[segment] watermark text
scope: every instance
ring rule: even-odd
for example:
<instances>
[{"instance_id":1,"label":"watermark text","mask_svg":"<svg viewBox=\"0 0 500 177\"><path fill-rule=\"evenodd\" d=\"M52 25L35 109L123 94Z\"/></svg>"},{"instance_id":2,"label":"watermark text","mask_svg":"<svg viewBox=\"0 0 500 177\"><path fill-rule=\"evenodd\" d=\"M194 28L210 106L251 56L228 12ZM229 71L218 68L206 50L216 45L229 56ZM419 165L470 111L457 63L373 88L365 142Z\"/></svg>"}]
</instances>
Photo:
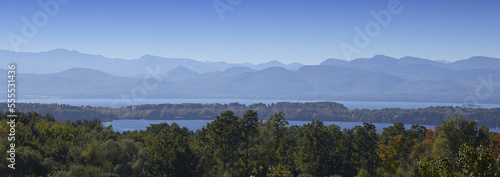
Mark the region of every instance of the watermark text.
<instances>
[{"instance_id":1,"label":"watermark text","mask_svg":"<svg viewBox=\"0 0 500 177\"><path fill-rule=\"evenodd\" d=\"M15 109L16 103L15 99L16 95L16 78L15 80L16 74L16 65L13 65L13 64L8 66L9 70L8 71L8 86L7 90L8 98L8 108L9 108L7 117L9 121L7 123L7 129L9 130L7 135L7 139L9 143L7 154L8 154L7 159L9 163L7 168L15 169L15 165L16 159L15 160L16 152L15 134L16 130L15 128L16 126L16 120L17 116L15 113Z\"/></svg>"}]
</instances>

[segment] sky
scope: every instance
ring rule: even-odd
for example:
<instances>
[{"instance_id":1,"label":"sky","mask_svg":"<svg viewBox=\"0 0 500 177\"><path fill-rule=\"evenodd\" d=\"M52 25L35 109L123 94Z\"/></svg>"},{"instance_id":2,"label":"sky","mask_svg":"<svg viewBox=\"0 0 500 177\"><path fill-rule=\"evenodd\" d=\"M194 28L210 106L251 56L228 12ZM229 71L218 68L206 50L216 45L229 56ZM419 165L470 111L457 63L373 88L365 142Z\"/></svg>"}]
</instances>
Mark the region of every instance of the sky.
<instances>
[{"instance_id":1,"label":"sky","mask_svg":"<svg viewBox=\"0 0 500 177\"><path fill-rule=\"evenodd\" d=\"M456 61L474 56L486 56L500 58L500 1L488 0L483 1L455 0L379 0L375 1L359 0L155 0L45 0L33 1L1 0L0 5L0 49L24 52L37 52L61 49L76 50L83 53L102 55L111 58L135 59L147 54L170 58L187 58L203 61L223 61L231 63L261 63L273 60L289 63L318 64L328 58L351 60L357 58L367 58L380 54L400 58L406 56L412 56L436 60Z\"/></svg>"}]
</instances>

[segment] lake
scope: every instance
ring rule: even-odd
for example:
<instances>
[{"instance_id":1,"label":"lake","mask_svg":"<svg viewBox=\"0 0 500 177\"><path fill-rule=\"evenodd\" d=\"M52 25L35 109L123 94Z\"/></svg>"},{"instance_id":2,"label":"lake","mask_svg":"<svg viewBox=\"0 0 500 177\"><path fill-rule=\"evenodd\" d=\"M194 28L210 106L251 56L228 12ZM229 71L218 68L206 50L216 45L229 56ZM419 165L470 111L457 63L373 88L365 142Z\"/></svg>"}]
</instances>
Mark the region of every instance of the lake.
<instances>
[{"instance_id":1,"label":"lake","mask_svg":"<svg viewBox=\"0 0 500 177\"><path fill-rule=\"evenodd\" d=\"M346 101L324 100L294 100L250 99L154 99L132 100L106 99L21 99L16 101L19 103L43 103L52 104L50 103L65 104L75 106L113 107L116 108L123 106L147 104L158 104L169 103L173 104L190 103L198 103L207 104L216 103L225 104L237 102L241 104L250 105L254 103L261 103L268 104L280 102L299 102L297 103L328 101L340 103L350 109L372 109L393 108L412 109L424 108L432 106L462 106L464 103L443 103L421 102L377 102L355 101ZM500 108L500 104L478 104L483 108Z\"/></svg>"},{"instance_id":2,"label":"lake","mask_svg":"<svg viewBox=\"0 0 500 177\"><path fill-rule=\"evenodd\" d=\"M111 99L19 99L18 103L43 103L52 104L50 103L65 104L75 106L113 107L115 108L123 106L146 104L158 104L169 103L173 104L190 103L197 103L208 104L215 103L226 104L236 102L247 105L250 105L254 103L261 103L268 104L280 102L296 102L300 103L309 102L330 101L340 103L347 107L349 109L372 109L393 108L412 109L424 108L432 106L462 106L462 103L442 103L420 102L375 102L353 101L316 100L275 100L263 99L259 100L255 99L155 99L133 100L123 101L125 100ZM140 130L144 130L151 124L157 124L162 122L171 123L175 122L182 126L184 126L191 130L197 130L209 123L212 120L115 120L112 122L104 122L104 126L113 125L115 131ZM347 122L325 121L325 125L335 124L343 128L352 128L357 125L362 125L362 122ZM374 123L379 131L386 127L393 125L388 123ZM483 108L500 108L500 104L479 104ZM311 121L289 121L290 125L301 125L309 123ZM432 130L436 125L423 125ZM499 128L493 129L493 128L489 131L500 132ZM405 127L410 128L410 123Z\"/></svg>"},{"instance_id":3,"label":"lake","mask_svg":"<svg viewBox=\"0 0 500 177\"><path fill-rule=\"evenodd\" d=\"M131 130L129 131L138 130L145 130L151 124L158 124L164 122L169 124L176 123L180 126L188 128L190 130L196 131L211 122L213 120L114 120L111 122L103 122L103 125L106 126L112 125L114 130L121 132ZM326 125L330 125L333 124L338 125L341 129L348 128L352 128L357 125L363 126L363 122L347 122L327 121L322 122ZM376 127L378 132L381 132L385 127L392 126L392 123L373 123ZM293 125L302 125L312 122L310 121L288 121L290 126ZM490 131L500 133L500 128L494 128L496 129L491 128ZM429 129L434 129L435 125L422 125ZM407 129L411 128L411 124L404 124Z\"/></svg>"},{"instance_id":4,"label":"lake","mask_svg":"<svg viewBox=\"0 0 500 177\"><path fill-rule=\"evenodd\" d=\"M103 125L106 126L112 125L114 130L121 132L131 130L129 131L138 130L145 130L151 124L158 124L164 122L170 124L176 122L179 126L189 128L187 129L195 131L200 129L208 123L212 122L212 120L114 120L111 122L103 122ZM322 122L326 125L330 125L333 124L338 125L341 129L346 128L352 128L357 125L363 125L363 122L347 122L327 121ZM379 132L384 128L394 124L388 123L373 123L376 127ZM289 121L289 126L294 125L302 125L312 122L310 121ZM422 125L430 129L434 129L435 125ZM411 128L411 124L404 124L407 129Z\"/></svg>"}]
</instances>

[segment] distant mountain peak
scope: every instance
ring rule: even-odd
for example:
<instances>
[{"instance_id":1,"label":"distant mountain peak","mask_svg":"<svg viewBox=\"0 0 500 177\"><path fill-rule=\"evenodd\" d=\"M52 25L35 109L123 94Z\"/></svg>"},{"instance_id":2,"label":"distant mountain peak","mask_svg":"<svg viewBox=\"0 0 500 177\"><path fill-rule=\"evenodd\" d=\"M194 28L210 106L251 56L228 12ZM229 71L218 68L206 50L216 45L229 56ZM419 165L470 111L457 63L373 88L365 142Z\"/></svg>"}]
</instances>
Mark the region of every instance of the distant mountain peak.
<instances>
[{"instance_id":1,"label":"distant mountain peak","mask_svg":"<svg viewBox=\"0 0 500 177\"><path fill-rule=\"evenodd\" d=\"M64 59L72 59L74 60L78 58L82 59L86 59L94 57L98 57L99 59L110 60L112 59L105 57L102 55L91 54L85 53L80 52L76 50L60 49L55 49L53 50L52 50L44 52L40 52L48 55L52 57L55 56L62 56L66 58ZM78 67L77 65L76 67Z\"/></svg>"},{"instance_id":2,"label":"distant mountain peak","mask_svg":"<svg viewBox=\"0 0 500 177\"><path fill-rule=\"evenodd\" d=\"M177 66L177 67L169 71L170 72L190 72L200 74L186 67L182 66Z\"/></svg>"},{"instance_id":3,"label":"distant mountain peak","mask_svg":"<svg viewBox=\"0 0 500 177\"><path fill-rule=\"evenodd\" d=\"M488 57L482 56L473 56L467 59L470 60L485 60L496 61L500 60L499 58Z\"/></svg>"},{"instance_id":4,"label":"distant mountain peak","mask_svg":"<svg viewBox=\"0 0 500 177\"><path fill-rule=\"evenodd\" d=\"M474 56L467 59L456 61L452 63L447 64L454 69L460 69L458 70L465 69L472 69L491 68L500 68L500 59L496 58L480 56Z\"/></svg>"},{"instance_id":5,"label":"distant mountain peak","mask_svg":"<svg viewBox=\"0 0 500 177\"><path fill-rule=\"evenodd\" d=\"M72 52L70 50L66 49L59 48L57 49L56 49L48 51L49 52ZM72 50L75 51L77 50Z\"/></svg>"},{"instance_id":6,"label":"distant mountain peak","mask_svg":"<svg viewBox=\"0 0 500 177\"><path fill-rule=\"evenodd\" d=\"M259 71L260 72L279 72L277 71L282 72L292 72L292 71L285 69L287 68L276 66L272 66L274 67L269 67Z\"/></svg>"},{"instance_id":7,"label":"distant mountain peak","mask_svg":"<svg viewBox=\"0 0 500 177\"><path fill-rule=\"evenodd\" d=\"M50 51L36 52L33 53L73 53L84 54L86 53L83 53L76 50L72 50L60 48L57 49L49 50ZM86 54L86 55L90 55L88 54Z\"/></svg>"},{"instance_id":8,"label":"distant mountain peak","mask_svg":"<svg viewBox=\"0 0 500 177\"><path fill-rule=\"evenodd\" d=\"M402 60L429 60L429 61L431 60L417 57L410 56L406 56L399 59Z\"/></svg>"},{"instance_id":9,"label":"distant mountain peak","mask_svg":"<svg viewBox=\"0 0 500 177\"><path fill-rule=\"evenodd\" d=\"M170 81L177 81L191 79L198 77L200 74L186 67L182 66L179 66L171 70L164 74L163 73L163 78Z\"/></svg>"},{"instance_id":10,"label":"distant mountain peak","mask_svg":"<svg viewBox=\"0 0 500 177\"><path fill-rule=\"evenodd\" d=\"M341 66L345 67L349 65L349 61L339 59L335 59L332 58L328 59L320 63L320 65L328 65L337 66Z\"/></svg>"},{"instance_id":11,"label":"distant mountain peak","mask_svg":"<svg viewBox=\"0 0 500 177\"><path fill-rule=\"evenodd\" d=\"M64 72L62 73L67 72L65 73L72 72L91 72L96 73L107 74L107 73L97 70L93 69L78 67L73 67L75 68L71 68L61 72Z\"/></svg>"},{"instance_id":12,"label":"distant mountain peak","mask_svg":"<svg viewBox=\"0 0 500 177\"><path fill-rule=\"evenodd\" d=\"M378 55L375 55L371 58L394 58L386 55L380 54L376 54Z\"/></svg>"},{"instance_id":13,"label":"distant mountain peak","mask_svg":"<svg viewBox=\"0 0 500 177\"><path fill-rule=\"evenodd\" d=\"M438 66L444 66L444 63L436 61L434 61L427 59L416 57L408 56L407 56L400 58L399 61L400 64L413 65L421 65Z\"/></svg>"},{"instance_id":14,"label":"distant mountain peak","mask_svg":"<svg viewBox=\"0 0 500 177\"><path fill-rule=\"evenodd\" d=\"M273 60L265 63L262 64L271 65L275 65L277 66L282 65L286 65L281 62L277 60Z\"/></svg>"},{"instance_id":15,"label":"distant mountain peak","mask_svg":"<svg viewBox=\"0 0 500 177\"><path fill-rule=\"evenodd\" d=\"M143 55L138 59L156 59L161 58L161 57L153 55L147 54Z\"/></svg>"},{"instance_id":16,"label":"distant mountain peak","mask_svg":"<svg viewBox=\"0 0 500 177\"><path fill-rule=\"evenodd\" d=\"M266 70L272 70L276 69L283 70L288 70L284 67L278 66L272 66L274 67L270 67L263 69Z\"/></svg>"},{"instance_id":17,"label":"distant mountain peak","mask_svg":"<svg viewBox=\"0 0 500 177\"><path fill-rule=\"evenodd\" d=\"M436 61L441 63L448 64L452 62L445 60L444 60L438 60Z\"/></svg>"},{"instance_id":18,"label":"distant mountain peak","mask_svg":"<svg viewBox=\"0 0 500 177\"><path fill-rule=\"evenodd\" d=\"M329 60L342 61L348 61L346 60L334 58L328 58L325 60Z\"/></svg>"},{"instance_id":19,"label":"distant mountain peak","mask_svg":"<svg viewBox=\"0 0 500 177\"><path fill-rule=\"evenodd\" d=\"M233 66L235 67L231 67L224 70L224 72L233 72L248 71L256 71L248 67L240 66Z\"/></svg>"},{"instance_id":20,"label":"distant mountain peak","mask_svg":"<svg viewBox=\"0 0 500 177\"><path fill-rule=\"evenodd\" d=\"M64 49L58 48L60 49L56 49L45 52L46 53L51 53L62 54L66 54L83 55L88 55L99 56L103 56L101 55L96 55L84 53L80 52L76 50L72 50Z\"/></svg>"},{"instance_id":21,"label":"distant mountain peak","mask_svg":"<svg viewBox=\"0 0 500 177\"><path fill-rule=\"evenodd\" d=\"M107 77L112 76L112 75L102 71L93 69L79 67L75 67L64 71L56 73L48 74L51 75L59 75L67 77L74 77L76 76L81 77L85 76L86 77L90 77L94 78L99 77ZM115 76L118 77L120 76Z\"/></svg>"},{"instance_id":22,"label":"distant mountain peak","mask_svg":"<svg viewBox=\"0 0 500 177\"><path fill-rule=\"evenodd\" d=\"M378 54L379 55L375 55L370 59L377 59L392 60L398 60L396 58L384 55Z\"/></svg>"}]
</instances>

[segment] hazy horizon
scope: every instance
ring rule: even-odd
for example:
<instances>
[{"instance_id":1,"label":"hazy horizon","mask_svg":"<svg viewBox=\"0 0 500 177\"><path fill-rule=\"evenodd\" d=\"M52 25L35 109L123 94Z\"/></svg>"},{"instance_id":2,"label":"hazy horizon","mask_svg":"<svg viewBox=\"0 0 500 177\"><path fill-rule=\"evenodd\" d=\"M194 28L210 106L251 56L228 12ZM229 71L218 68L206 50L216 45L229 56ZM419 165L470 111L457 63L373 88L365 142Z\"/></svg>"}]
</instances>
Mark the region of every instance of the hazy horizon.
<instances>
[{"instance_id":1,"label":"hazy horizon","mask_svg":"<svg viewBox=\"0 0 500 177\"><path fill-rule=\"evenodd\" d=\"M480 57L495 58L500 59L500 58L489 56L480 56L480 55L457 59L451 60L434 60L427 58L416 56L410 56L396 57L388 55L382 54L376 54L372 56L366 57L352 58L351 60L347 60L339 58L326 58L318 63L303 63L299 61L284 62L276 59L272 60L258 60L262 62L256 63L250 61L246 62L216 61L200 60L196 58L174 57L170 57L160 56L149 54L145 54L136 58L113 58L107 57L101 54L87 53L82 52L77 50L72 50L61 48L49 50L43 51L37 51L33 52L27 51L22 51L4 50L12 52L31 53L41 53L55 51L60 50L64 50L72 52L77 52L82 54L100 56L111 59L115 60L135 60L143 58L145 56L151 56L158 57L166 59L185 59L197 61L202 62L215 62L213 63L221 62L225 62L229 64L243 64L247 63L249 64L256 65L270 63L276 61L286 65L295 63L299 64L310 65L318 65L326 60L330 59L334 59L348 61L352 61L358 59L368 59L373 58L377 56L385 56L397 59L408 57L413 57L418 58L425 59L437 62L447 62L452 63L457 61L464 60L474 57ZM0 49L1 51L5 49Z\"/></svg>"},{"instance_id":2,"label":"hazy horizon","mask_svg":"<svg viewBox=\"0 0 500 177\"><path fill-rule=\"evenodd\" d=\"M233 1L233 5L225 1L175 1L157 2L87 1L60 1L41 1L42 6L36 1L0 1L0 10L8 15L0 16L0 22L5 25L0 31L5 37L0 44L0 49L24 52L39 52L62 48L83 53L102 55L109 58L134 59L147 54L168 58L187 58L202 61L237 63L263 63L274 60L287 63L317 64L329 58L348 60L356 58L368 58L380 54L398 58L409 56L424 58L436 61L446 60L451 62L473 56L484 56L500 58L500 52L496 48L500 33L500 24L494 21L500 14L497 8L500 2L494 1L481 2L461 1L369 1L272 1ZM350 54L346 55L346 49L350 50ZM35 27L33 32L31 28L25 26ZM60 2L55 5L51 2Z\"/></svg>"}]
</instances>

